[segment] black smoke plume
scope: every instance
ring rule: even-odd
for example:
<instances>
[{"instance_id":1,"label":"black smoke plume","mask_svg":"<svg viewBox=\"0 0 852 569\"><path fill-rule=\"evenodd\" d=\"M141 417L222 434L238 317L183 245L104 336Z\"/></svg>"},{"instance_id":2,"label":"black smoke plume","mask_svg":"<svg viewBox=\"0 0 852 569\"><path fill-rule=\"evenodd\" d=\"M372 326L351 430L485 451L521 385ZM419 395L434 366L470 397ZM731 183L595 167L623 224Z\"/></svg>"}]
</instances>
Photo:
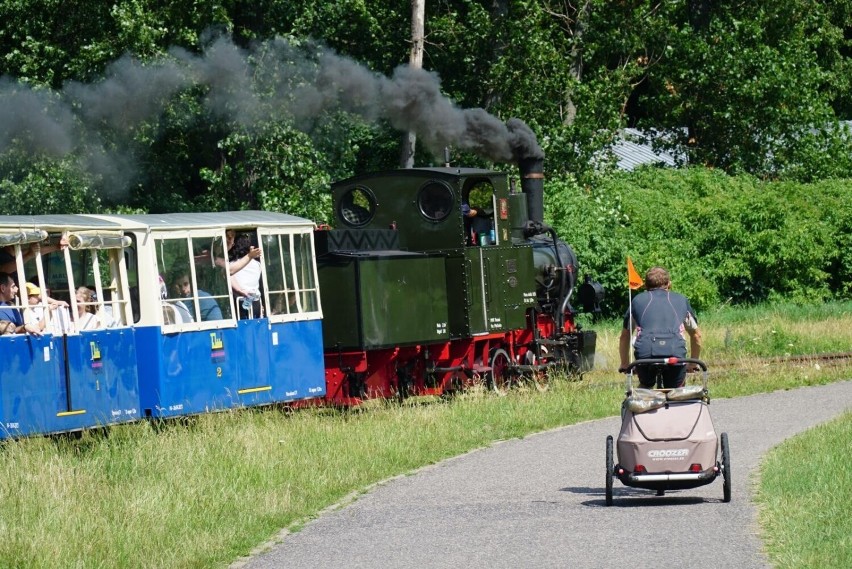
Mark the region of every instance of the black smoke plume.
<instances>
[{"instance_id":1,"label":"black smoke plume","mask_svg":"<svg viewBox=\"0 0 852 569\"><path fill-rule=\"evenodd\" d=\"M401 131L414 131L424 146L437 157L446 146L472 152L494 162L516 163L525 158L544 157L532 130L518 118L504 122L480 108L462 109L441 93L438 74L400 65L389 78L317 44L295 45L282 39L273 39L242 50L224 35L212 38L199 55L176 47L164 58L143 62L127 54L109 65L102 80L92 83L69 82L59 90L34 89L4 77L0 79L0 155L16 144L28 151L56 157L76 156L90 172L104 178L105 185L124 187L133 176L133 138L141 124L155 121L175 95L187 89L201 89L206 109L216 117L248 129L288 116L298 128L308 132L323 113L340 109L370 121L385 120Z\"/></svg>"}]
</instances>

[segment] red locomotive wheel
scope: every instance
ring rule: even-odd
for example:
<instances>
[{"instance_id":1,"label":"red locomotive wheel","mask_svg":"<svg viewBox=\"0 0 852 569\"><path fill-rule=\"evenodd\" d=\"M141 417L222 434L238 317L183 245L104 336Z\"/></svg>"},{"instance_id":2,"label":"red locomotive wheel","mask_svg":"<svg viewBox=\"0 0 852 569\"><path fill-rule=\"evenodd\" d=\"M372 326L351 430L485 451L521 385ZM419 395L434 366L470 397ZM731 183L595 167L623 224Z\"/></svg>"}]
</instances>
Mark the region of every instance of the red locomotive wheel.
<instances>
[{"instance_id":1,"label":"red locomotive wheel","mask_svg":"<svg viewBox=\"0 0 852 569\"><path fill-rule=\"evenodd\" d=\"M502 395L506 393L511 387L511 376L510 371L511 361L507 352L502 349L497 349L492 352L490 364L491 369L490 374L490 383L492 388L496 392Z\"/></svg>"}]
</instances>

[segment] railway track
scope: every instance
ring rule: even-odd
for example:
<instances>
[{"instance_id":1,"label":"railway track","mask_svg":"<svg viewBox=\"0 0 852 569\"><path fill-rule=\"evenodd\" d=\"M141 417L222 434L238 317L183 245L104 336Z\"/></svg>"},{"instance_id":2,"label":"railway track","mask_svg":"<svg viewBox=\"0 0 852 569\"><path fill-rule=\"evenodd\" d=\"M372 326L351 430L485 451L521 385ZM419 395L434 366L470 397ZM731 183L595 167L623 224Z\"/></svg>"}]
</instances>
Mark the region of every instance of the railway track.
<instances>
[{"instance_id":1,"label":"railway track","mask_svg":"<svg viewBox=\"0 0 852 569\"><path fill-rule=\"evenodd\" d=\"M737 359L713 362L712 369L728 369L735 368L744 361L753 362L752 365L812 364L839 365L847 362L852 361L852 352L840 352L820 354L761 357L741 357Z\"/></svg>"},{"instance_id":2,"label":"railway track","mask_svg":"<svg viewBox=\"0 0 852 569\"><path fill-rule=\"evenodd\" d=\"M715 360L708 363L708 376L713 377L723 373L746 372L750 370L771 367L778 367L788 365L830 367L852 364L852 352L837 352L833 353L766 357L748 356L725 360ZM602 383L598 385L621 385L624 380Z\"/></svg>"}]
</instances>

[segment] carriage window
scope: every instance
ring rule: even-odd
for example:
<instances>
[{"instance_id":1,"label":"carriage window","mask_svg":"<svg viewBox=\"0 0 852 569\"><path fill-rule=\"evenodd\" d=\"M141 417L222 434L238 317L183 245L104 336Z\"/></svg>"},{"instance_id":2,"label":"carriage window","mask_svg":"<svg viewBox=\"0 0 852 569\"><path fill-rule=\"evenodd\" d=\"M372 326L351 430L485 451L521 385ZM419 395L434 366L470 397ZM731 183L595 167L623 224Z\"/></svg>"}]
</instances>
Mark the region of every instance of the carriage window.
<instances>
[{"instance_id":1,"label":"carriage window","mask_svg":"<svg viewBox=\"0 0 852 569\"><path fill-rule=\"evenodd\" d=\"M32 240L5 246L1 243L7 239L0 239L0 253L4 271L9 273L19 286L20 304L23 308L22 317L26 323L35 325L46 333L59 334L71 332L69 307L50 307L58 302L64 304L68 302L69 278L63 253L58 251L58 243L61 236L57 234L42 239L41 235L47 236L47 233L39 232L33 235L25 234L21 237L30 237ZM42 253L24 261L25 257L35 251ZM13 236L1 236L8 238L18 237L17 233ZM23 265L23 274L18 270Z\"/></svg>"},{"instance_id":2,"label":"carriage window","mask_svg":"<svg viewBox=\"0 0 852 569\"><path fill-rule=\"evenodd\" d=\"M216 263L216 252L222 250L221 237L207 236L157 239L157 261L160 278L160 294L163 306L164 324L183 324L207 321L217 321L231 318L231 298L226 274Z\"/></svg>"},{"instance_id":3,"label":"carriage window","mask_svg":"<svg viewBox=\"0 0 852 569\"><path fill-rule=\"evenodd\" d=\"M138 273L138 260L137 256L135 239L134 237L133 246L124 249L124 262L127 274L128 284L128 300L130 303L130 317L132 322L138 323L140 319L139 284Z\"/></svg>"},{"instance_id":4,"label":"carriage window","mask_svg":"<svg viewBox=\"0 0 852 569\"><path fill-rule=\"evenodd\" d=\"M368 188L359 186L349 190L341 199L338 208L338 214L340 218L344 223L353 227L360 227L369 223L372 219L375 213L376 207L376 201L374 196Z\"/></svg>"},{"instance_id":5,"label":"carriage window","mask_svg":"<svg viewBox=\"0 0 852 569\"><path fill-rule=\"evenodd\" d=\"M314 278L313 255L310 236L309 234L297 234L293 236L294 240L294 249L297 253L296 268L298 272L298 283L300 287L300 296L302 312L313 312L319 310L318 295L318 290Z\"/></svg>"},{"instance_id":6,"label":"carriage window","mask_svg":"<svg viewBox=\"0 0 852 569\"><path fill-rule=\"evenodd\" d=\"M290 235L265 235L264 240L264 248L270 306L270 315L287 314L298 311L295 300L295 287L291 270L290 247Z\"/></svg>"},{"instance_id":7,"label":"carriage window","mask_svg":"<svg viewBox=\"0 0 852 569\"><path fill-rule=\"evenodd\" d=\"M44 329L55 334L63 334L130 325L133 319L128 292L123 284L126 277L125 251L129 251L132 241L119 233L108 232L82 231L68 235L70 248L58 249L59 235L52 236L47 249L52 252L41 254L41 272L36 258L32 259L26 265L28 289L39 292L42 298L37 304L30 296L28 304L37 316L41 314L46 320ZM47 298L50 309L45 312L43 298Z\"/></svg>"},{"instance_id":8,"label":"carriage window","mask_svg":"<svg viewBox=\"0 0 852 569\"><path fill-rule=\"evenodd\" d=\"M264 235L263 243L270 307L270 315L285 315L319 311L318 291L315 280L314 263L310 234L305 234L280 234Z\"/></svg>"},{"instance_id":9,"label":"carriage window","mask_svg":"<svg viewBox=\"0 0 852 569\"><path fill-rule=\"evenodd\" d=\"M417 199L418 205L421 212L426 218L432 221L440 221L446 218L450 213L454 204L453 192L446 184L438 182L430 182L421 188L418 194Z\"/></svg>"},{"instance_id":10,"label":"carriage window","mask_svg":"<svg viewBox=\"0 0 852 569\"><path fill-rule=\"evenodd\" d=\"M103 302L104 319L112 325L129 325L132 321L132 311L125 311L130 308L127 292L123 291L120 275L120 265L124 254L123 249L94 250L97 259L97 263L100 279L92 279L92 282L100 281L101 294L99 299L96 285L94 297ZM96 311L98 306L94 305Z\"/></svg>"}]
</instances>

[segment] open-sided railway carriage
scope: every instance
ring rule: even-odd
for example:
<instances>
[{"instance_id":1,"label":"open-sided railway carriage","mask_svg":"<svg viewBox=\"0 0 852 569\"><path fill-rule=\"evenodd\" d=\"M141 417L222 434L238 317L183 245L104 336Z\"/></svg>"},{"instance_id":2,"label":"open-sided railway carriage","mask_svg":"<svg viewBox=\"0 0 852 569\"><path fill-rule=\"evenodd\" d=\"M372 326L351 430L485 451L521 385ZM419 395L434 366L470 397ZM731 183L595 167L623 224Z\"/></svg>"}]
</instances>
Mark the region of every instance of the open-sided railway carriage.
<instances>
[{"instance_id":1,"label":"open-sided railway carriage","mask_svg":"<svg viewBox=\"0 0 852 569\"><path fill-rule=\"evenodd\" d=\"M169 417L229 408L320 397L325 393L322 362L321 311L314 256L312 221L282 214L249 211L205 214L13 216L0 217L0 241L6 257L14 259L21 294L15 303L22 309L39 310L46 322L44 335L22 334L0 336L0 438L40 433L64 432L151 417ZM226 230L248 233L262 250L263 314L241 320L232 291L226 243ZM37 305L29 306L24 282L37 281L42 291ZM97 326L83 328L77 308L80 303L96 315ZM172 283L179 274L189 282L189 294L179 296ZM95 292L91 297L79 302L74 291L82 285ZM55 300L67 302L68 308L50 308ZM68 246L57 249L60 240Z\"/></svg>"},{"instance_id":2,"label":"open-sided railway carriage","mask_svg":"<svg viewBox=\"0 0 852 569\"><path fill-rule=\"evenodd\" d=\"M20 307L29 306L25 281L39 284L40 291L39 304L27 309L43 311L49 325L42 336L18 334L0 336L0 438L41 433L72 431L104 424L131 421L140 417L136 342L130 324L134 321L130 302L129 269L124 251L129 242L116 222L92 217L68 215L49 216L16 216L0 218L0 244L3 248L4 268L18 280L20 297L16 301ZM79 330L65 325L77 311L76 286L88 285L96 296L85 301L101 315L110 312L113 326L108 329ZM48 310L48 292L52 297L69 302L71 314ZM56 245L62 236L70 243L67 249L46 254L40 251Z\"/></svg>"}]
</instances>

